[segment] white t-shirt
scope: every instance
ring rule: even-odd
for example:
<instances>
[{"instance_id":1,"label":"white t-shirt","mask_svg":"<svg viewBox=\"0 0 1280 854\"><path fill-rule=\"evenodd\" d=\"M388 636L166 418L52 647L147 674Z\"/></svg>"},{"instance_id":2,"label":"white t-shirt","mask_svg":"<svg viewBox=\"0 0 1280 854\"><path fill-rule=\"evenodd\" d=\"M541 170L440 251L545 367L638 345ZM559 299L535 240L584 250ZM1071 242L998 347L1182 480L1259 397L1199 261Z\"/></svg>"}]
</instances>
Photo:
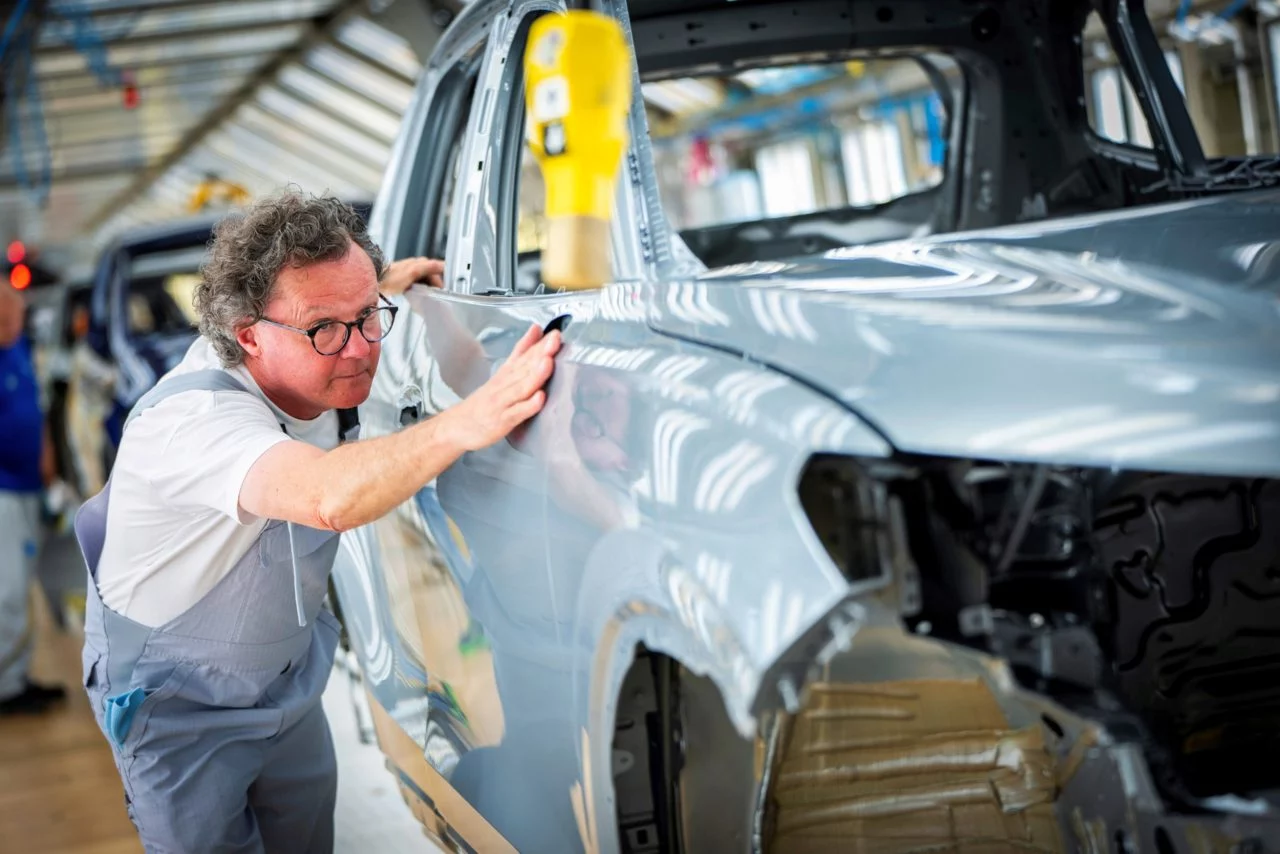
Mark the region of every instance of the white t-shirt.
<instances>
[{"instance_id":1,"label":"white t-shirt","mask_svg":"<svg viewBox=\"0 0 1280 854\"><path fill-rule=\"evenodd\" d=\"M331 410L309 421L290 417L269 401L243 365L227 371L252 394L235 391L189 391L173 395L141 413L126 429L114 464L104 546L97 571L101 598L108 607L143 625L156 628L188 610L215 586L245 554L269 520L247 514L239 506L239 492L250 467L269 448L292 437L329 451L338 445L337 413ZM169 375L222 367L210 343L201 336Z\"/></svg>"}]
</instances>

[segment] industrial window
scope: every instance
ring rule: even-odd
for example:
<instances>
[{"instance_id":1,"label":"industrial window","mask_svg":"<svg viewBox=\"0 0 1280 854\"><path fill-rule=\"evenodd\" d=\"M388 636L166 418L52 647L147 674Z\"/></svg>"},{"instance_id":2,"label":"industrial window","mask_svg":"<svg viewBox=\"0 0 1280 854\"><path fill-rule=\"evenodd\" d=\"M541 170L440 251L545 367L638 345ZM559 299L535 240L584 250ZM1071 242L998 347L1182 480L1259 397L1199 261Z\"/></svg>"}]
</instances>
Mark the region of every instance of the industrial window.
<instances>
[{"instance_id":1,"label":"industrial window","mask_svg":"<svg viewBox=\"0 0 1280 854\"><path fill-rule=\"evenodd\" d=\"M755 170L759 178L761 195L765 215L773 217L805 213L814 210L816 206L816 197L812 155L808 140L801 139L768 145L756 152Z\"/></svg>"},{"instance_id":2,"label":"industrial window","mask_svg":"<svg viewBox=\"0 0 1280 854\"><path fill-rule=\"evenodd\" d=\"M1224 4L1222 9L1191 12L1180 6L1171 17L1157 18L1151 22L1165 46L1164 60L1182 96L1204 151L1210 157L1227 157L1259 154L1277 150L1277 132L1271 117L1280 107L1270 82L1275 79L1252 54L1245 21L1234 16L1234 4ZM1131 81L1126 76L1096 12L1085 27L1083 40L1086 102L1091 127L1098 136L1111 141L1148 149L1152 144L1152 136ZM1273 26L1267 33L1273 59L1280 39Z\"/></svg>"},{"instance_id":3,"label":"industrial window","mask_svg":"<svg viewBox=\"0 0 1280 854\"><path fill-rule=\"evenodd\" d=\"M1111 141L1149 148L1153 143L1148 124L1135 90L1119 65L1109 65L1094 70L1091 75L1091 83L1086 101L1088 106L1091 126L1098 135ZM1164 55L1175 82L1182 86L1181 62L1176 52L1169 50Z\"/></svg>"},{"instance_id":4,"label":"industrial window","mask_svg":"<svg viewBox=\"0 0 1280 854\"><path fill-rule=\"evenodd\" d=\"M884 203L906 194L911 186L900 129L895 123L881 121L866 124L844 132L842 139L842 151L849 201L853 206L864 206Z\"/></svg>"}]
</instances>

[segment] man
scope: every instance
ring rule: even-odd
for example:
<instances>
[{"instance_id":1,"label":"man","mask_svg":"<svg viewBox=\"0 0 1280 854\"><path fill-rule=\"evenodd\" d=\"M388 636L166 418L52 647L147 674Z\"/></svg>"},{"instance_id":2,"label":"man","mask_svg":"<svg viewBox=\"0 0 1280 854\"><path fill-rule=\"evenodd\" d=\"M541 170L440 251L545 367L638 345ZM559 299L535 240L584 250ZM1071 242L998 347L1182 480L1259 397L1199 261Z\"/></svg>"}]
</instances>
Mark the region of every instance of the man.
<instances>
[{"instance_id":1,"label":"man","mask_svg":"<svg viewBox=\"0 0 1280 854\"><path fill-rule=\"evenodd\" d=\"M530 329L502 367L467 399L435 418L378 440L352 441L352 410L366 399L396 308L378 293L382 258L354 211L335 200L289 193L260 202L217 226L195 300L202 335L177 366L132 410L108 486L81 509L76 528L91 572L86 619L85 685L121 772L131 815L148 852L330 851L337 769L320 700L337 640L337 622L321 607L340 532L373 521L405 501L466 452L497 442L541 410L560 336ZM438 276L438 264L419 259L389 269L385 288L402 291L412 279Z\"/></svg>"},{"instance_id":2,"label":"man","mask_svg":"<svg viewBox=\"0 0 1280 854\"><path fill-rule=\"evenodd\" d=\"M0 714L40 712L64 695L64 690L36 685L27 678L32 646L28 612L29 590L39 549L40 495L50 475L51 450L43 441L46 434L29 344L23 333L25 304L18 292L0 283L0 419L4 439L0 443Z\"/></svg>"}]
</instances>

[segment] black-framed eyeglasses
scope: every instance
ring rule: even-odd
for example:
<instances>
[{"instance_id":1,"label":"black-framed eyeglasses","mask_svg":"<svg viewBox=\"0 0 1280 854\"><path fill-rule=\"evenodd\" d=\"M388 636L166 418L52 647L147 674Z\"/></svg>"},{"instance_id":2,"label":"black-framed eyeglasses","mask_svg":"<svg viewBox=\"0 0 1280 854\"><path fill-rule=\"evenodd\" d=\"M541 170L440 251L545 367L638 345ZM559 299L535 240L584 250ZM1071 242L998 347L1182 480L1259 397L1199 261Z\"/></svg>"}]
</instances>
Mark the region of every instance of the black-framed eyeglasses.
<instances>
[{"instance_id":1,"label":"black-framed eyeglasses","mask_svg":"<svg viewBox=\"0 0 1280 854\"><path fill-rule=\"evenodd\" d=\"M380 298L386 305L372 307L361 314L356 320L349 322L331 320L323 321L305 329L263 318L259 322L299 333L309 337L314 349L322 356L333 356L341 352L349 340L352 328L358 328L362 336L372 344L385 338L392 328L398 308L381 294Z\"/></svg>"}]
</instances>

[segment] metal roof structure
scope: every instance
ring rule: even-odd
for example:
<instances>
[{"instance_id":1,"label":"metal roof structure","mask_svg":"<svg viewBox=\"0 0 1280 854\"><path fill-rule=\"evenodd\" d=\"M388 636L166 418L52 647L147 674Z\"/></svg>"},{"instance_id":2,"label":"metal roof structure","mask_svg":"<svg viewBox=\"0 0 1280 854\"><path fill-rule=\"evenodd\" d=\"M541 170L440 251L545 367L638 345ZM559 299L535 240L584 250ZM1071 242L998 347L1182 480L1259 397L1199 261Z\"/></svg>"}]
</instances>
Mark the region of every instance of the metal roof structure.
<instances>
[{"instance_id":1,"label":"metal roof structure","mask_svg":"<svg viewBox=\"0 0 1280 854\"><path fill-rule=\"evenodd\" d=\"M461 3L428 0L7 0L0 10L0 144L0 234L36 246L65 270L89 264L95 251L123 229L188 215L193 192L209 175L236 184L252 197L292 183L310 192L328 191L351 201L372 201L424 59Z\"/></svg>"},{"instance_id":2,"label":"metal roof structure","mask_svg":"<svg viewBox=\"0 0 1280 854\"><path fill-rule=\"evenodd\" d=\"M232 183L252 197L292 184L312 192L328 191L353 202L373 200L416 79L440 35L467 0L0 0L0 239L21 239L70 276L89 267L96 252L121 230L186 216L196 188L210 176ZM676 119L717 109L730 87L763 93L808 82L776 70L644 83L643 93L655 114ZM1199 21L1247 2L1279 6L1266 0L1145 0L1149 14L1155 19ZM1095 21L1086 37L1103 40Z\"/></svg>"}]
</instances>

